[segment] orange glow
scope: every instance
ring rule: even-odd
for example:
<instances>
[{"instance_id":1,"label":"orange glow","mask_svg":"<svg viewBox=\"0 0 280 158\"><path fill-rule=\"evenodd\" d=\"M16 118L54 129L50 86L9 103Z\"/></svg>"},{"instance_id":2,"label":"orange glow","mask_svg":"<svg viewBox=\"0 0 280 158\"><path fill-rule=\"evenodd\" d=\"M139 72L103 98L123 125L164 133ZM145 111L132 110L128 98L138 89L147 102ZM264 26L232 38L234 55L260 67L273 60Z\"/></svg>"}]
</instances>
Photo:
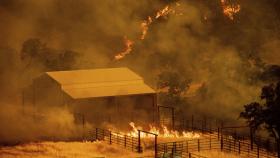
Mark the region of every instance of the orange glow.
<instances>
[{"instance_id":1,"label":"orange glow","mask_svg":"<svg viewBox=\"0 0 280 158\"><path fill-rule=\"evenodd\" d=\"M234 15L238 13L241 9L240 5L238 4L228 4L227 0L221 0L221 3L223 10L224 15L228 17L229 19L234 20Z\"/></svg>"},{"instance_id":2,"label":"orange glow","mask_svg":"<svg viewBox=\"0 0 280 158\"><path fill-rule=\"evenodd\" d=\"M124 51L119 53L115 56L115 60L119 60L123 58L132 51L132 47L134 43L134 42L129 39L128 40L126 36L124 39L125 43L125 50Z\"/></svg>"},{"instance_id":3,"label":"orange glow","mask_svg":"<svg viewBox=\"0 0 280 158\"><path fill-rule=\"evenodd\" d=\"M170 7L167 5L167 6L162 9L163 10L158 11L155 17L157 19L163 16L164 16L168 15L171 11Z\"/></svg>"},{"instance_id":4,"label":"orange glow","mask_svg":"<svg viewBox=\"0 0 280 158\"><path fill-rule=\"evenodd\" d=\"M171 13L175 14L175 10L173 9L171 9L171 7L167 5L162 9L157 12L155 16L148 16L147 19L142 22L140 26L141 28L141 35L139 39L142 40L144 40L147 34L149 27L154 21L155 20L161 17L164 17L170 14ZM114 59L117 60L123 59L126 55L131 53L134 42L126 37L125 38L125 49L124 51L119 53L116 55L115 55ZM176 3L177 8L179 6L181 5L178 3ZM182 15L182 13L180 13L176 15Z\"/></svg>"},{"instance_id":5,"label":"orange glow","mask_svg":"<svg viewBox=\"0 0 280 158\"><path fill-rule=\"evenodd\" d=\"M161 127L162 127L161 129L157 128L154 126L150 125L150 127L149 132L152 133L157 134L159 138L182 138L193 139L198 138L201 136L197 133L184 131L181 133L175 130L169 130L166 126L162 125ZM142 129L142 127L137 127L136 128L135 123L132 122L128 124L130 125L132 129L131 131L126 134L129 136L138 137L138 129ZM140 135L143 139L144 138L154 137L155 136L144 133L141 132Z\"/></svg>"},{"instance_id":6,"label":"orange glow","mask_svg":"<svg viewBox=\"0 0 280 158\"><path fill-rule=\"evenodd\" d=\"M151 17L149 15L148 19L141 23L142 33L142 34L140 38L142 40L144 40L146 35L149 28L149 26L153 21Z\"/></svg>"}]
</instances>

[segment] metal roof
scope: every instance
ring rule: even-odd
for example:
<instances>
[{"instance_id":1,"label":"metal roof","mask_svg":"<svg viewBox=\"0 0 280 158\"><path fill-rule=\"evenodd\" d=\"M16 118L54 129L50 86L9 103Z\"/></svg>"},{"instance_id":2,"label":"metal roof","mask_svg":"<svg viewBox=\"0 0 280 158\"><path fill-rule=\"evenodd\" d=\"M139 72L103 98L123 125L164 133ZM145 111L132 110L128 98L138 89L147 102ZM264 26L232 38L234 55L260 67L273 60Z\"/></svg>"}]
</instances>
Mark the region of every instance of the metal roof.
<instances>
[{"instance_id":1,"label":"metal roof","mask_svg":"<svg viewBox=\"0 0 280 158\"><path fill-rule=\"evenodd\" d=\"M146 85L141 77L129 69L127 68L107 68L105 69L96 69L84 70L64 71L46 72L46 74L52 78L61 85L63 91L74 99L91 98L97 97L118 96L130 95L145 94L151 94L156 92L147 85Z\"/></svg>"}]
</instances>

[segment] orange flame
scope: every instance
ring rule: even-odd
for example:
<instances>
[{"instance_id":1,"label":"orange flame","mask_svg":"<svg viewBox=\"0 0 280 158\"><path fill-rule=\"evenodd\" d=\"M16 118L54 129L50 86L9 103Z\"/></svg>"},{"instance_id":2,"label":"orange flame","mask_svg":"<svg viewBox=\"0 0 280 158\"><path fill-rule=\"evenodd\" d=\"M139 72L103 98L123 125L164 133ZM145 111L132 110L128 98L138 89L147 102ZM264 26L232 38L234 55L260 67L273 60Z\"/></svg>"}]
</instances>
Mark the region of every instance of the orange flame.
<instances>
[{"instance_id":1,"label":"orange flame","mask_svg":"<svg viewBox=\"0 0 280 158\"><path fill-rule=\"evenodd\" d=\"M157 19L163 16L164 16L168 15L171 11L170 7L169 6L168 4L167 6L162 9L163 10L158 11L155 17Z\"/></svg>"},{"instance_id":2,"label":"orange flame","mask_svg":"<svg viewBox=\"0 0 280 158\"><path fill-rule=\"evenodd\" d=\"M134 42L128 39L127 38L126 36L124 39L126 48L125 49L124 51L119 53L116 55L115 56L115 60L119 60L123 58L132 51L132 47L134 43Z\"/></svg>"},{"instance_id":3,"label":"orange flame","mask_svg":"<svg viewBox=\"0 0 280 158\"><path fill-rule=\"evenodd\" d=\"M149 132L152 133L157 134L159 138L184 138L191 139L198 138L201 136L197 133L191 132L182 131L184 132L181 133L175 130L169 130L166 126L162 125L162 129L161 130L157 128L154 126L150 125L150 128ZM136 137L138 136L138 129L142 130L142 127L137 127L136 128L135 123L131 122L128 124L132 127L132 131L131 131L126 135ZM144 133L141 132L140 135L143 138L148 138L153 137L155 136Z\"/></svg>"},{"instance_id":4,"label":"orange flame","mask_svg":"<svg viewBox=\"0 0 280 158\"><path fill-rule=\"evenodd\" d=\"M182 15L182 13L176 14L175 10L173 9L168 5L162 9L158 11L154 17L150 16L148 16L147 20L144 20L141 24L140 26L142 31L140 38L140 40L144 40L147 34L149 27L154 21L156 19L161 18L159 17L164 17L170 14L171 13L178 15ZM125 36L125 43L126 49L122 52L121 52L116 55L115 56L115 60L119 60L122 59L133 50L132 49L134 43L133 41L128 39ZM181 5L178 3L176 3L177 8L179 6Z\"/></svg>"},{"instance_id":5,"label":"orange flame","mask_svg":"<svg viewBox=\"0 0 280 158\"><path fill-rule=\"evenodd\" d=\"M145 21L141 23L142 33L141 37L139 38L142 40L144 40L146 35L149 28L149 26L153 21L151 17L149 15L148 20L145 20Z\"/></svg>"},{"instance_id":6,"label":"orange flame","mask_svg":"<svg viewBox=\"0 0 280 158\"><path fill-rule=\"evenodd\" d=\"M234 15L238 13L241 9L241 6L239 4L235 4L229 5L226 1L228 0L221 0L221 2L223 10L224 15L228 17L229 19L234 20Z\"/></svg>"}]
</instances>

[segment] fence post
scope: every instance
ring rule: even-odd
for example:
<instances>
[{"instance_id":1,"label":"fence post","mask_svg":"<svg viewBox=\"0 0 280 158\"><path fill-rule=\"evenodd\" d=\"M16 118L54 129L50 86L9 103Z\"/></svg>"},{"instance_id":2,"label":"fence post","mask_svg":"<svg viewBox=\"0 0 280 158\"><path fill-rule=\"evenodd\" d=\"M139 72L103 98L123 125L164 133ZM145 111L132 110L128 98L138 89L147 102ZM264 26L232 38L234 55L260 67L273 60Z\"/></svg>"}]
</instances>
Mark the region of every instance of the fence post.
<instances>
[{"instance_id":1,"label":"fence post","mask_svg":"<svg viewBox=\"0 0 280 158\"><path fill-rule=\"evenodd\" d=\"M138 153L141 153L141 147L140 134L140 130L138 130Z\"/></svg>"},{"instance_id":2,"label":"fence post","mask_svg":"<svg viewBox=\"0 0 280 158\"><path fill-rule=\"evenodd\" d=\"M158 154L157 145L157 135L155 135L155 158L157 158L157 152Z\"/></svg>"},{"instance_id":3,"label":"fence post","mask_svg":"<svg viewBox=\"0 0 280 158\"><path fill-rule=\"evenodd\" d=\"M172 127L174 131L175 129L175 119L174 106L172 109Z\"/></svg>"},{"instance_id":4,"label":"fence post","mask_svg":"<svg viewBox=\"0 0 280 158\"><path fill-rule=\"evenodd\" d=\"M112 144L112 140L111 137L112 135L110 130L110 144Z\"/></svg>"},{"instance_id":5,"label":"fence post","mask_svg":"<svg viewBox=\"0 0 280 158\"><path fill-rule=\"evenodd\" d=\"M174 153L176 153L176 142L173 142L172 153L171 157L173 158L174 157Z\"/></svg>"},{"instance_id":6,"label":"fence post","mask_svg":"<svg viewBox=\"0 0 280 158\"><path fill-rule=\"evenodd\" d=\"M96 128L96 134L95 132L96 136L96 140L98 140L98 128Z\"/></svg>"},{"instance_id":7,"label":"fence post","mask_svg":"<svg viewBox=\"0 0 280 158\"><path fill-rule=\"evenodd\" d=\"M201 120L201 133L203 133L203 126L204 128L203 120Z\"/></svg>"},{"instance_id":8,"label":"fence post","mask_svg":"<svg viewBox=\"0 0 280 158\"><path fill-rule=\"evenodd\" d=\"M238 151L240 155L241 153L241 145L239 140L238 142Z\"/></svg>"},{"instance_id":9,"label":"fence post","mask_svg":"<svg viewBox=\"0 0 280 158\"><path fill-rule=\"evenodd\" d=\"M133 150L134 145L134 141L133 138L135 137L131 137L131 142L132 152Z\"/></svg>"},{"instance_id":10,"label":"fence post","mask_svg":"<svg viewBox=\"0 0 280 158\"><path fill-rule=\"evenodd\" d=\"M82 132L83 142L85 139L85 117L83 113L82 115L82 125L83 129Z\"/></svg>"},{"instance_id":11,"label":"fence post","mask_svg":"<svg viewBox=\"0 0 280 158\"><path fill-rule=\"evenodd\" d=\"M198 138L198 152L200 152L200 142Z\"/></svg>"},{"instance_id":12,"label":"fence post","mask_svg":"<svg viewBox=\"0 0 280 158\"><path fill-rule=\"evenodd\" d=\"M192 123L191 121L192 129L193 131L194 129L194 118L193 114L191 119Z\"/></svg>"},{"instance_id":13,"label":"fence post","mask_svg":"<svg viewBox=\"0 0 280 158\"><path fill-rule=\"evenodd\" d=\"M221 131L221 152L223 149L223 139L222 128Z\"/></svg>"},{"instance_id":14,"label":"fence post","mask_svg":"<svg viewBox=\"0 0 280 158\"><path fill-rule=\"evenodd\" d=\"M190 152L189 154L189 158L191 158L192 157Z\"/></svg>"},{"instance_id":15,"label":"fence post","mask_svg":"<svg viewBox=\"0 0 280 158\"><path fill-rule=\"evenodd\" d=\"M124 139L124 145L126 149L126 140L127 138L125 134Z\"/></svg>"},{"instance_id":16,"label":"fence post","mask_svg":"<svg viewBox=\"0 0 280 158\"><path fill-rule=\"evenodd\" d=\"M220 138L220 128L218 126L218 141Z\"/></svg>"},{"instance_id":17,"label":"fence post","mask_svg":"<svg viewBox=\"0 0 280 158\"><path fill-rule=\"evenodd\" d=\"M212 132L212 122L209 122L209 128L211 134Z\"/></svg>"},{"instance_id":18,"label":"fence post","mask_svg":"<svg viewBox=\"0 0 280 158\"><path fill-rule=\"evenodd\" d=\"M253 130L251 126L250 128L250 142L251 150L253 150Z\"/></svg>"}]
</instances>

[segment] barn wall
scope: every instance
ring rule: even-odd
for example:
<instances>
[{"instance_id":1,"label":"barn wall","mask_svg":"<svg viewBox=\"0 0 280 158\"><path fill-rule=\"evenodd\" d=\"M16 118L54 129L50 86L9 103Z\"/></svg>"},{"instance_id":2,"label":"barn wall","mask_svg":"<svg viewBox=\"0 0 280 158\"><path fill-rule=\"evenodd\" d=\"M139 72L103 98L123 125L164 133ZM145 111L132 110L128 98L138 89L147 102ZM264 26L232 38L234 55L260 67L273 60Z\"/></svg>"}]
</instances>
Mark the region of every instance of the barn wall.
<instances>
[{"instance_id":1,"label":"barn wall","mask_svg":"<svg viewBox=\"0 0 280 158\"><path fill-rule=\"evenodd\" d=\"M135 95L133 96L112 97L100 98L88 99L76 100L72 107L74 113L84 114L86 121L87 121L97 127L103 127L107 128L112 125L119 129L130 130L129 122L135 122L135 124L144 127L149 125L149 123L153 123L153 117L154 119L153 113L154 95Z\"/></svg>"},{"instance_id":2,"label":"barn wall","mask_svg":"<svg viewBox=\"0 0 280 158\"><path fill-rule=\"evenodd\" d=\"M63 95L63 93L59 84L54 80L45 74L40 77L34 80L33 86L35 93L35 103L38 111L41 112L45 110L47 108L58 107L62 107L65 101Z\"/></svg>"}]
</instances>

